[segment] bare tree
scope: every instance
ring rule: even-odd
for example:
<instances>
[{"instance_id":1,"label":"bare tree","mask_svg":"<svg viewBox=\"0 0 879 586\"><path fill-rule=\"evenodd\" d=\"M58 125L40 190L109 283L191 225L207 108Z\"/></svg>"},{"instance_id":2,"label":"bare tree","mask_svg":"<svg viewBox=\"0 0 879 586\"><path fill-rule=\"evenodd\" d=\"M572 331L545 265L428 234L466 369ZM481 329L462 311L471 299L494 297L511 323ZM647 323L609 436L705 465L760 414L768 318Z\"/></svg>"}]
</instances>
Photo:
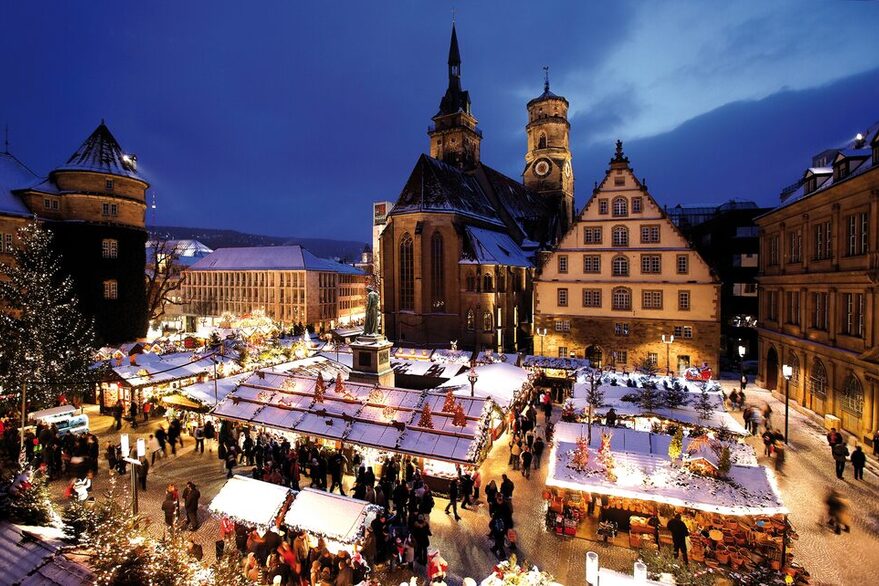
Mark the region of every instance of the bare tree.
<instances>
[{"instance_id":1,"label":"bare tree","mask_svg":"<svg viewBox=\"0 0 879 586\"><path fill-rule=\"evenodd\" d=\"M178 293L182 288L185 276L179 261L179 253L177 249L177 243L164 237L156 237L150 244L147 255L146 272L146 283L148 318L150 322L156 322L164 316L168 305L181 305L183 300Z\"/></svg>"}]
</instances>

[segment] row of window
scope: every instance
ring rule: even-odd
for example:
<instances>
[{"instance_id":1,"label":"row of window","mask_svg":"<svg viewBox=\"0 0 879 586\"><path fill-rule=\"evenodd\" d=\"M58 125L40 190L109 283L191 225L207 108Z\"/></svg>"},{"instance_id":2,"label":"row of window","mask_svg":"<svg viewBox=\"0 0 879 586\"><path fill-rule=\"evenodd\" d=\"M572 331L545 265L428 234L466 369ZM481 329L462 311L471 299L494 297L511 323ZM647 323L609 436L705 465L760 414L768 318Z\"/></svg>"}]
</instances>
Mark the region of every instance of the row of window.
<instances>
[{"instance_id":1,"label":"row of window","mask_svg":"<svg viewBox=\"0 0 879 586\"><path fill-rule=\"evenodd\" d=\"M606 215L612 210L612 217L627 217L629 214L629 199L622 196L618 196L609 201L606 197L598 200L599 210L599 214ZM631 197L631 213L642 213L643 209L643 200L641 196ZM625 178L618 175L615 179L615 186L620 186L625 185Z\"/></svg>"},{"instance_id":2,"label":"row of window","mask_svg":"<svg viewBox=\"0 0 879 586\"><path fill-rule=\"evenodd\" d=\"M613 310L632 310L632 296L631 289L624 287L615 287L611 293ZM663 308L663 290L642 290L642 309L658 310ZM584 288L582 292L582 306L589 308L602 308L602 289ZM691 307L691 301L690 290L680 290L677 294L677 307L679 311L689 311ZM567 307L569 303L569 288L557 288L557 306L562 307Z\"/></svg>"},{"instance_id":3,"label":"row of window","mask_svg":"<svg viewBox=\"0 0 879 586\"><path fill-rule=\"evenodd\" d=\"M839 316L838 333L849 336L860 338L865 337L866 325L865 317L866 313L865 297L863 293L844 292L839 294ZM809 328L819 331L828 331L830 327L830 294L826 292L809 292L808 320ZM784 320L788 325L802 326L801 297L799 291L786 291L784 301ZM768 321L778 322L780 317L779 312L779 291L769 290L765 292L765 314Z\"/></svg>"},{"instance_id":4,"label":"row of window","mask_svg":"<svg viewBox=\"0 0 879 586\"><path fill-rule=\"evenodd\" d=\"M642 254L640 258L641 262L641 274L662 274L662 255L656 254ZM612 258L612 275L616 277L625 277L630 275L630 264L628 256L618 255ZM597 274L601 272L601 255L583 255L583 274ZM676 274L689 274L689 255L683 254L676 256ZM569 273L568 255L557 255L557 268L559 273L564 274Z\"/></svg>"},{"instance_id":5,"label":"row of window","mask_svg":"<svg viewBox=\"0 0 879 586\"><path fill-rule=\"evenodd\" d=\"M864 404L864 389L859 379L853 372L849 372L844 380L839 399L843 410L857 417L862 416ZM814 397L822 400L826 400L829 383L827 372L821 360L815 358L808 379L808 391ZM787 361L792 368L792 375L789 383L795 387L799 387L800 371L800 363L798 357L793 354L788 354Z\"/></svg>"},{"instance_id":6,"label":"row of window","mask_svg":"<svg viewBox=\"0 0 879 586\"><path fill-rule=\"evenodd\" d=\"M482 315L482 329L486 332L491 332L493 329L493 319L491 311L484 311ZM471 307L466 314L466 326L468 331L475 331L476 327L475 321L476 317L474 310Z\"/></svg>"},{"instance_id":7,"label":"row of window","mask_svg":"<svg viewBox=\"0 0 879 586\"><path fill-rule=\"evenodd\" d=\"M654 224L640 226L640 243L645 244L656 244L660 243L660 239L661 230L659 225ZM628 246L630 241L628 227L620 225L612 227L611 232L611 242L614 247ZM589 245L599 245L603 243L603 228L600 226L595 227L587 226L583 228L583 243Z\"/></svg>"},{"instance_id":8,"label":"row of window","mask_svg":"<svg viewBox=\"0 0 879 586\"><path fill-rule=\"evenodd\" d=\"M864 212L844 216L845 239L843 245L842 254L849 257L866 254L869 250L869 214ZM833 258L833 247L832 222L828 220L812 224L810 228L811 240L811 260L825 260ZM786 247L788 264L802 263L804 251L803 230L790 230L787 235ZM767 237L767 243L768 265L772 266L782 264L780 234L774 234Z\"/></svg>"}]
</instances>

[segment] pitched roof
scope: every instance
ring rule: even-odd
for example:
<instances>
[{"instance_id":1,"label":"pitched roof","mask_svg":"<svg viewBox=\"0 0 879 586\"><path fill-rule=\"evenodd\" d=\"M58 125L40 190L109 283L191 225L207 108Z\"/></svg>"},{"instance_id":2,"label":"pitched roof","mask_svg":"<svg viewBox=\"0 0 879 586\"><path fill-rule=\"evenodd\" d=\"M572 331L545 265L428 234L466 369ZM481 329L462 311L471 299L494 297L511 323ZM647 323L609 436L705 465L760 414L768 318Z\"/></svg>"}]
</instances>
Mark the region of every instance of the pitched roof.
<instances>
[{"instance_id":1,"label":"pitched roof","mask_svg":"<svg viewBox=\"0 0 879 586\"><path fill-rule=\"evenodd\" d=\"M468 226L466 230L469 246L465 246L465 258L460 261L464 263L473 263L508 266L525 267L531 267L532 263L526 253L505 233L492 230L477 228Z\"/></svg>"},{"instance_id":2,"label":"pitched roof","mask_svg":"<svg viewBox=\"0 0 879 586\"><path fill-rule=\"evenodd\" d=\"M283 246L221 248L202 258L189 267L189 270L301 270L335 272L346 274L364 274L360 270L354 267L326 259L319 258L299 245Z\"/></svg>"},{"instance_id":3,"label":"pitched roof","mask_svg":"<svg viewBox=\"0 0 879 586\"><path fill-rule=\"evenodd\" d=\"M18 196L12 192L35 182L38 178L33 172L9 152L0 153L0 214L22 216L28 217L33 215Z\"/></svg>"},{"instance_id":4,"label":"pitched roof","mask_svg":"<svg viewBox=\"0 0 879 586\"><path fill-rule=\"evenodd\" d=\"M453 24L451 36L448 64L451 65L461 65L461 60L455 25Z\"/></svg>"},{"instance_id":5,"label":"pitched roof","mask_svg":"<svg viewBox=\"0 0 879 586\"><path fill-rule=\"evenodd\" d=\"M142 177L137 173L136 168L103 121L99 125L75 152L71 156L66 163L55 169L55 171L91 171L129 177L143 181Z\"/></svg>"}]
</instances>

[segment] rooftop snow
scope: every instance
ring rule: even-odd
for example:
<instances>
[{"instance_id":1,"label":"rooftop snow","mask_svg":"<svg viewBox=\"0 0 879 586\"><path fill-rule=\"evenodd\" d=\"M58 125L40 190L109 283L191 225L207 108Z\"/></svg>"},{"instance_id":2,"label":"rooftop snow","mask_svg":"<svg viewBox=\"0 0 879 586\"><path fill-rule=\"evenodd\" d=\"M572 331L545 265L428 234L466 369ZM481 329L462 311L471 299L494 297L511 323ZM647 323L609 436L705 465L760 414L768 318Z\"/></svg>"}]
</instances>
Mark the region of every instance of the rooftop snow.
<instances>
[{"instance_id":1,"label":"rooftop snow","mask_svg":"<svg viewBox=\"0 0 879 586\"><path fill-rule=\"evenodd\" d=\"M29 217L33 215L17 195L13 191L27 186L34 183L37 179L36 175L15 157L9 153L0 153L0 214L14 215L18 216Z\"/></svg>"},{"instance_id":2,"label":"rooftop snow","mask_svg":"<svg viewBox=\"0 0 879 586\"><path fill-rule=\"evenodd\" d=\"M127 160L128 156L123 150L104 122L99 125L78 149L71 156L65 163L53 171L90 171L111 174L133 178L143 181L142 177L137 173L135 165Z\"/></svg>"},{"instance_id":3,"label":"rooftop snow","mask_svg":"<svg viewBox=\"0 0 879 586\"><path fill-rule=\"evenodd\" d=\"M347 274L363 274L361 270L354 267L326 259L319 258L299 245L281 246L222 248L216 250L192 265L188 270L299 270L333 272Z\"/></svg>"},{"instance_id":4,"label":"rooftop snow","mask_svg":"<svg viewBox=\"0 0 879 586\"><path fill-rule=\"evenodd\" d=\"M465 253L462 263L474 262L481 264L522 267L529 268L533 266L529 258L508 234L490 230L468 226L466 230L472 254Z\"/></svg>"},{"instance_id":5,"label":"rooftop snow","mask_svg":"<svg viewBox=\"0 0 879 586\"><path fill-rule=\"evenodd\" d=\"M479 397L489 397L502 408L508 409L521 389L528 381L528 373L523 369L513 365L504 363L495 364L486 364L475 367L478 378L473 388L475 395ZM471 391L471 385L468 378L470 373L469 368L439 386L440 391L451 387L456 395L469 396Z\"/></svg>"}]
</instances>

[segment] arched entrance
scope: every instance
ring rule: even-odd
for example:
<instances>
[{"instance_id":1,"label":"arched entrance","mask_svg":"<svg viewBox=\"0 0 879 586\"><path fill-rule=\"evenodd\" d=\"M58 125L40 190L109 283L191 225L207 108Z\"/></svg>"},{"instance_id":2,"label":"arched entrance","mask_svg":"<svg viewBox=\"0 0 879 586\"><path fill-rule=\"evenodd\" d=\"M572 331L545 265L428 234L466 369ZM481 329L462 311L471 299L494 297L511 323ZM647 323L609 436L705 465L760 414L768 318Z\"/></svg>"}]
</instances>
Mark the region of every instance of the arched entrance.
<instances>
[{"instance_id":1,"label":"arched entrance","mask_svg":"<svg viewBox=\"0 0 879 586\"><path fill-rule=\"evenodd\" d=\"M778 354L774 347L770 347L767 353L765 377L765 385L768 390L772 391L777 390L779 363Z\"/></svg>"},{"instance_id":2,"label":"arched entrance","mask_svg":"<svg viewBox=\"0 0 879 586\"><path fill-rule=\"evenodd\" d=\"M603 368L603 355L602 351L600 347L596 345L591 345L586 348L585 354L585 358L589 360L592 367L597 368Z\"/></svg>"}]
</instances>

